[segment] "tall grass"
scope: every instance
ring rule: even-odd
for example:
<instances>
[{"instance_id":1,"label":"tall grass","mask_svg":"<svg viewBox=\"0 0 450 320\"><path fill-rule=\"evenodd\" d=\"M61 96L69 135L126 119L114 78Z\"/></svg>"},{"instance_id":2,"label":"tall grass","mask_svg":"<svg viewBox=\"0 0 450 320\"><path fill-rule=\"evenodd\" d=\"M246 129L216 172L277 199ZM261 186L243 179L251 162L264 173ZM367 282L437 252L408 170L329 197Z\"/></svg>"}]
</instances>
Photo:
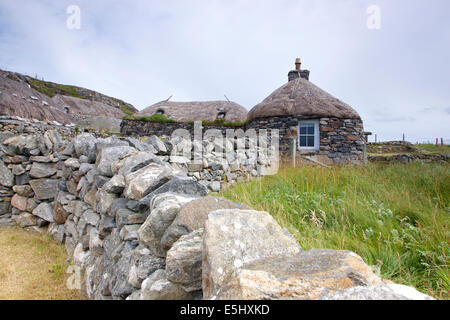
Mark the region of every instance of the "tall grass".
<instances>
[{"instance_id":1,"label":"tall grass","mask_svg":"<svg viewBox=\"0 0 450 320\"><path fill-rule=\"evenodd\" d=\"M282 169L277 175L265 177L259 180L236 184L224 191L223 195L232 200L246 203L256 209L270 212L280 224L285 227L296 237L303 249L324 248L351 250L358 254L370 265L380 272L382 277L404 284L413 286L425 293L441 299L448 299L450 286L449 265L450 166L446 164L432 164L413 163L387 165L371 164L366 166L322 168L308 166Z\"/></svg>"}]
</instances>

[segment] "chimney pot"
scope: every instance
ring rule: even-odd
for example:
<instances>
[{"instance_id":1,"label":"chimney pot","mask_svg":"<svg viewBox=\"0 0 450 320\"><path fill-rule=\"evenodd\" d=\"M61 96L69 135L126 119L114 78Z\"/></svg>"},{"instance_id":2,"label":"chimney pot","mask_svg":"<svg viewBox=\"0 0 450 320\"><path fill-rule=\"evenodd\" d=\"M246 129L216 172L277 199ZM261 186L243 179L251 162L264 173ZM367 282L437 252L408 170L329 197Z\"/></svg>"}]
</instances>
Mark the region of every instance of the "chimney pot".
<instances>
[{"instance_id":1,"label":"chimney pot","mask_svg":"<svg viewBox=\"0 0 450 320\"><path fill-rule=\"evenodd\" d=\"M301 65L301 60L300 58L296 58L295 63L295 69L298 71L300 71Z\"/></svg>"}]
</instances>

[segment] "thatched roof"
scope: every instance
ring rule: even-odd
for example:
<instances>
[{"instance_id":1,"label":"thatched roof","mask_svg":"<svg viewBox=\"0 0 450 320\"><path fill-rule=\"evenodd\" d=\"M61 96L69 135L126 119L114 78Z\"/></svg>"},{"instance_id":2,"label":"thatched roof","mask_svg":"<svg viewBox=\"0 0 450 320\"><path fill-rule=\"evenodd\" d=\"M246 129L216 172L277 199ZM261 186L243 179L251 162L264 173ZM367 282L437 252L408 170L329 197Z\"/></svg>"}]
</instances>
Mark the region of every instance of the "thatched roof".
<instances>
[{"instance_id":1,"label":"thatched roof","mask_svg":"<svg viewBox=\"0 0 450 320\"><path fill-rule=\"evenodd\" d=\"M296 115L312 117L332 117L352 119L360 119L358 113L348 105L319 88L306 79L299 78L290 81L275 91L260 103L250 110L247 117L247 121L251 121L257 118L261 118L279 116Z\"/></svg>"},{"instance_id":2,"label":"thatched roof","mask_svg":"<svg viewBox=\"0 0 450 320\"><path fill-rule=\"evenodd\" d=\"M245 121L247 117L247 110L242 106L234 102L224 101L201 101L185 102L165 101L161 101L144 109L136 114L134 116L150 116L161 110L166 116L179 122L200 121L213 121L217 119L220 113L225 113L224 119L227 122Z\"/></svg>"}]
</instances>

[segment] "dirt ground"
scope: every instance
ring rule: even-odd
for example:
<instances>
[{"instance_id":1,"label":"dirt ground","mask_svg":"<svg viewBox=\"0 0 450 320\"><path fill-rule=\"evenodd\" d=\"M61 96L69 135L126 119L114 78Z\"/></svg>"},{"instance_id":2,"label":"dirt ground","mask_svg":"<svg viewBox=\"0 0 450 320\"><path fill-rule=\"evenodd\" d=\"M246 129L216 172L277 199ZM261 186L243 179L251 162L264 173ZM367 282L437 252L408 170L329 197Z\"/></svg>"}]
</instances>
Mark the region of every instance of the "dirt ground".
<instances>
[{"instance_id":1,"label":"dirt ground","mask_svg":"<svg viewBox=\"0 0 450 320\"><path fill-rule=\"evenodd\" d=\"M68 257L64 246L57 243L46 235L31 231L27 231L18 227L10 228L1 228L0 229L0 300L73 300L84 299L78 290L69 290L66 285L68 278L72 275L66 272L69 265L66 261Z\"/></svg>"}]
</instances>

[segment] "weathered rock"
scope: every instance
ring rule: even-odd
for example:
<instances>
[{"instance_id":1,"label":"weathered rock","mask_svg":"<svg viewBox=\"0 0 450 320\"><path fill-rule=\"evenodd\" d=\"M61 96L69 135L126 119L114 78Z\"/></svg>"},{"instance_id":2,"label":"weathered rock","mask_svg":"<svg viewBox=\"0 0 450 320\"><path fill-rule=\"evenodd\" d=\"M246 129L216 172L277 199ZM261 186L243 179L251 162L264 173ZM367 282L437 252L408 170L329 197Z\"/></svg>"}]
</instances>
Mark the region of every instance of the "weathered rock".
<instances>
[{"instance_id":1,"label":"weathered rock","mask_svg":"<svg viewBox=\"0 0 450 320\"><path fill-rule=\"evenodd\" d=\"M138 234L140 242L148 247L154 255L161 257L165 257L166 250L160 246L160 241L165 231L171 224L183 205L195 199L193 198L169 193L165 193L156 196L152 201L152 206L151 213L138 231Z\"/></svg>"},{"instance_id":2,"label":"weathered rock","mask_svg":"<svg viewBox=\"0 0 450 320\"><path fill-rule=\"evenodd\" d=\"M64 163L65 165L73 170L76 170L80 168L80 162L75 158L70 158L64 161Z\"/></svg>"},{"instance_id":3,"label":"weathered rock","mask_svg":"<svg viewBox=\"0 0 450 320\"><path fill-rule=\"evenodd\" d=\"M25 212L16 217L16 223L20 225L20 227L24 228L27 227L39 225L36 217L29 213Z\"/></svg>"},{"instance_id":4,"label":"weathered rock","mask_svg":"<svg viewBox=\"0 0 450 320\"><path fill-rule=\"evenodd\" d=\"M141 300L189 300L193 298L192 294L185 291L180 285L172 283L166 279L165 270L157 270L148 278L144 280L142 284L141 293Z\"/></svg>"},{"instance_id":5,"label":"weathered rock","mask_svg":"<svg viewBox=\"0 0 450 320\"><path fill-rule=\"evenodd\" d=\"M45 200L52 199L57 195L58 181L59 180L47 179L40 179L36 180L30 180L29 183L34 192L36 196L39 200Z\"/></svg>"},{"instance_id":6,"label":"weathered rock","mask_svg":"<svg viewBox=\"0 0 450 320\"><path fill-rule=\"evenodd\" d=\"M75 248L73 254L73 259L74 263L82 269L82 270L85 269L87 263L90 256L90 252L88 251L84 251L81 243L79 243Z\"/></svg>"},{"instance_id":7,"label":"weathered rock","mask_svg":"<svg viewBox=\"0 0 450 320\"><path fill-rule=\"evenodd\" d=\"M25 197L20 196L17 194L16 194L12 197L11 201L11 205L16 208L22 211L26 211L27 205L27 198Z\"/></svg>"},{"instance_id":8,"label":"weathered rock","mask_svg":"<svg viewBox=\"0 0 450 320\"><path fill-rule=\"evenodd\" d=\"M31 187L28 185L14 185L13 188L14 192L21 196L26 197L30 196L31 195L33 191Z\"/></svg>"},{"instance_id":9,"label":"weathered rock","mask_svg":"<svg viewBox=\"0 0 450 320\"><path fill-rule=\"evenodd\" d=\"M55 222L53 215L53 211L52 208L49 203L45 202L41 202L33 211L33 213L34 215L39 217L46 221L51 222Z\"/></svg>"},{"instance_id":10,"label":"weathered rock","mask_svg":"<svg viewBox=\"0 0 450 320\"><path fill-rule=\"evenodd\" d=\"M86 209L88 210L84 211L83 216L86 222L94 227L97 226L100 220L100 215L96 213L92 210L90 209Z\"/></svg>"},{"instance_id":11,"label":"weathered rock","mask_svg":"<svg viewBox=\"0 0 450 320\"><path fill-rule=\"evenodd\" d=\"M31 161L29 162L36 162L47 163L55 161L52 155L48 155L46 156L31 156L29 160Z\"/></svg>"},{"instance_id":12,"label":"weathered rock","mask_svg":"<svg viewBox=\"0 0 450 320\"><path fill-rule=\"evenodd\" d=\"M137 213L134 212L125 208L122 208L117 210L116 217L116 223L118 228L121 228L126 225L130 225L141 224L145 222L145 218L143 214Z\"/></svg>"},{"instance_id":13,"label":"weathered rock","mask_svg":"<svg viewBox=\"0 0 450 320\"><path fill-rule=\"evenodd\" d=\"M418 291L414 288L398 284L385 284L387 285L371 286L357 286L338 291L321 297L322 300L435 300L435 299Z\"/></svg>"},{"instance_id":14,"label":"weathered rock","mask_svg":"<svg viewBox=\"0 0 450 320\"><path fill-rule=\"evenodd\" d=\"M92 135L87 133L83 133L85 134L77 135L73 140L73 145L75 153L78 157L84 155L89 157L90 153L94 150L95 146L96 138ZM70 153L69 154L70 148L68 151L64 151L64 154L72 155Z\"/></svg>"},{"instance_id":15,"label":"weathered rock","mask_svg":"<svg viewBox=\"0 0 450 320\"><path fill-rule=\"evenodd\" d=\"M15 176L15 184L18 185L25 185L29 183L30 179L29 175L27 172L21 175Z\"/></svg>"},{"instance_id":16,"label":"weathered rock","mask_svg":"<svg viewBox=\"0 0 450 320\"><path fill-rule=\"evenodd\" d=\"M173 175L173 171L167 167L152 163L143 168L129 174L125 177L125 181L126 185L124 195L129 198L135 200L140 200L142 197L156 189L168 181Z\"/></svg>"},{"instance_id":17,"label":"weathered rock","mask_svg":"<svg viewBox=\"0 0 450 320\"><path fill-rule=\"evenodd\" d=\"M93 228L90 230L89 237L89 247L91 252L93 256L98 257L102 256L104 252L103 243L103 242L99 237L99 235L97 229Z\"/></svg>"},{"instance_id":18,"label":"weathered rock","mask_svg":"<svg viewBox=\"0 0 450 320\"><path fill-rule=\"evenodd\" d=\"M175 283L181 284L185 290L189 292L201 290L202 288L202 255L203 229L199 229L190 233L190 234L181 236L173 245L171 249L167 252L166 261L166 269L167 279Z\"/></svg>"},{"instance_id":19,"label":"weathered rock","mask_svg":"<svg viewBox=\"0 0 450 320\"><path fill-rule=\"evenodd\" d=\"M26 211L29 212L33 212L33 210L37 207L39 203L36 202L34 198L28 198L27 200L27 204Z\"/></svg>"},{"instance_id":20,"label":"weathered rock","mask_svg":"<svg viewBox=\"0 0 450 320\"><path fill-rule=\"evenodd\" d=\"M229 277L244 265L254 261L282 255L291 256L297 254L301 249L297 242L287 231L282 229L267 212L247 210L224 209L211 212L205 223L205 232L203 246L203 262L202 266L203 278L203 295L207 299L217 295L217 291L223 286Z\"/></svg>"},{"instance_id":21,"label":"weathered rock","mask_svg":"<svg viewBox=\"0 0 450 320\"><path fill-rule=\"evenodd\" d=\"M64 205L64 209L68 212L75 215L75 216L80 217L82 216L84 212L90 208L88 204L84 203L83 201L77 200L72 200L68 202L68 203L65 207Z\"/></svg>"},{"instance_id":22,"label":"weathered rock","mask_svg":"<svg viewBox=\"0 0 450 320\"><path fill-rule=\"evenodd\" d=\"M213 181L207 186L209 187L211 191L216 192L220 192L220 190L221 186L219 181Z\"/></svg>"},{"instance_id":23,"label":"weathered rock","mask_svg":"<svg viewBox=\"0 0 450 320\"><path fill-rule=\"evenodd\" d=\"M161 245L167 250L171 248L174 242L178 240L182 235L186 235L193 231L204 227L205 222L209 213L216 210L223 209L237 209L246 210L251 208L246 205L237 203L235 203L222 197L205 196L194 200L184 205L173 222L164 234L161 240Z\"/></svg>"},{"instance_id":24,"label":"weathered rock","mask_svg":"<svg viewBox=\"0 0 450 320\"><path fill-rule=\"evenodd\" d=\"M12 172L5 166L4 162L0 160L0 185L8 187L12 187L14 184L14 176Z\"/></svg>"},{"instance_id":25,"label":"weathered rock","mask_svg":"<svg viewBox=\"0 0 450 320\"><path fill-rule=\"evenodd\" d=\"M101 215L101 217L98 228L99 234L100 239L104 239L107 235L109 235L116 226L114 218L110 216L105 215Z\"/></svg>"},{"instance_id":26,"label":"weathered rock","mask_svg":"<svg viewBox=\"0 0 450 320\"><path fill-rule=\"evenodd\" d=\"M111 168L111 164L117 159L122 158L137 151L135 149L128 146L117 146L115 147L110 147L102 148L97 157L96 164L97 170L100 174L108 177L112 177L113 173Z\"/></svg>"},{"instance_id":27,"label":"weathered rock","mask_svg":"<svg viewBox=\"0 0 450 320\"><path fill-rule=\"evenodd\" d=\"M149 203L153 197L159 194L170 192L170 193L174 193L183 194L191 196L199 196L199 197L207 195L208 191L207 188L190 177L174 176L172 179L155 190L144 197L139 203L139 210L144 210L149 207Z\"/></svg>"},{"instance_id":28,"label":"weathered rock","mask_svg":"<svg viewBox=\"0 0 450 320\"><path fill-rule=\"evenodd\" d=\"M115 194L109 193L102 189L101 189L97 191L95 199L95 211L101 214L111 214L110 210L113 202L117 197L117 195Z\"/></svg>"},{"instance_id":29,"label":"weathered rock","mask_svg":"<svg viewBox=\"0 0 450 320\"><path fill-rule=\"evenodd\" d=\"M125 187L125 182L124 177L120 174L113 176L108 182L104 183L103 189L107 192L111 193L120 194L122 193Z\"/></svg>"},{"instance_id":30,"label":"weathered rock","mask_svg":"<svg viewBox=\"0 0 450 320\"><path fill-rule=\"evenodd\" d=\"M120 232L120 236L121 240L126 241L137 240L138 238L137 232L140 226L141 225L126 225L124 226L123 226Z\"/></svg>"},{"instance_id":31,"label":"weathered rock","mask_svg":"<svg viewBox=\"0 0 450 320\"><path fill-rule=\"evenodd\" d=\"M157 159L154 154L150 152L137 152L123 159L118 159L114 161L111 165L112 170L113 174L121 174L125 176L130 173L138 170L146 166L151 163L155 163L163 165L165 164Z\"/></svg>"},{"instance_id":32,"label":"weathered rock","mask_svg":"<svg viewBox=\"0 0 450 320\"><path fill-rule=\"evenodd\" d=\"M323 249L303 251L296 255L273 257L247 263L235 272L221 288L215 293L216 299L299 299L316 300L323 296L336 291L356 286L381 285L385 283L374 274L370 267L366 265L360 257L353 252Z\"/></svg>"},{"instance_id":33,"label":"weathered rock","mask_svg":"<svg viewBox=\"0 0 450 320\"><path fill-rule=\"evenodd\" d=\"M66 211L62 203L57 202L54 209L54 221L60 224L64 224L70 214L70 213Z\"/></svg>"},{"instance_id":34,"label":"weathered rock","mask_svg":"<svg viewBox=\"0 0 450 320\"><path fill-rule=\"evenodd\" d=\"M53 164L48 164L44 163L34 162L29 173L30 177L33 178L37 179L50 177L56 173L56 170Z\"/></svg>"},{"instance_id":35,"label":"weathered rock","mask_svg":"<svg viewBox=\"0 0 450 320\"><path fill-rule=\"evenodd\" d=\"M65 232L67 236L70 236L75 243L75 245L77 241L74 241L79 239L78 233L75 222L72 220L67 219L64 225L65 229Z\"/></svg>"},{"instance_id":36,"label":"weathered rock","mask_svg":"<svg viewBox=\"0 0 450 320\"><path fill-rule=\"evenodd\" d=\"M142 246L138 246L132 253L131 261L131 265L128 278L128 282L136 288L140 288L143 281L157 270L164 268L165 264L164 259L155 256L151 254L150 250Z\"/></svg>"},{"instance_id":37,"label":"weathered rock","mask_svg":"<svg viewBox=\"0 0 450 320\"><path fill-rule=\"evenodd\" d=\"M20 175L26 172L24 167L20 164L16 164L18 165L13 165L12 168L12 173L15 175Z\"/></svg>"},{"instance_id":38,"label":"weathered rock","mask_svg":"<svg viewBox=\"0 0 450 320\"><path fill-rule=\"evenodd\" d=\"M165 144L156 136L155 135L151 135L145 142L145 143L150 145L153 147L157 154L167 154L168 151Z\"/></svg>"},{"instance_id":39,"label":"weathered rock","mask_svg":"<svg viewBox=\"0 0 450 320\"><path fill-rule=\"evenodd\" d=\"M52 238L56 240L60 243L64 243L65 238L65 234L64 225L56 223L50 223L48 228L47 232Z\"/></svg>"},{"instance_id":40,"label":"weathered rock","mask_svg":"<svg viewBox=\"0 0 450 320\"><path fill-rule=\"evenodd\" d=\"M7 202L4 201L0 202L0 216L3 216L11 213L11 207L10 202Z\"/></svg>"}]
</instances>

